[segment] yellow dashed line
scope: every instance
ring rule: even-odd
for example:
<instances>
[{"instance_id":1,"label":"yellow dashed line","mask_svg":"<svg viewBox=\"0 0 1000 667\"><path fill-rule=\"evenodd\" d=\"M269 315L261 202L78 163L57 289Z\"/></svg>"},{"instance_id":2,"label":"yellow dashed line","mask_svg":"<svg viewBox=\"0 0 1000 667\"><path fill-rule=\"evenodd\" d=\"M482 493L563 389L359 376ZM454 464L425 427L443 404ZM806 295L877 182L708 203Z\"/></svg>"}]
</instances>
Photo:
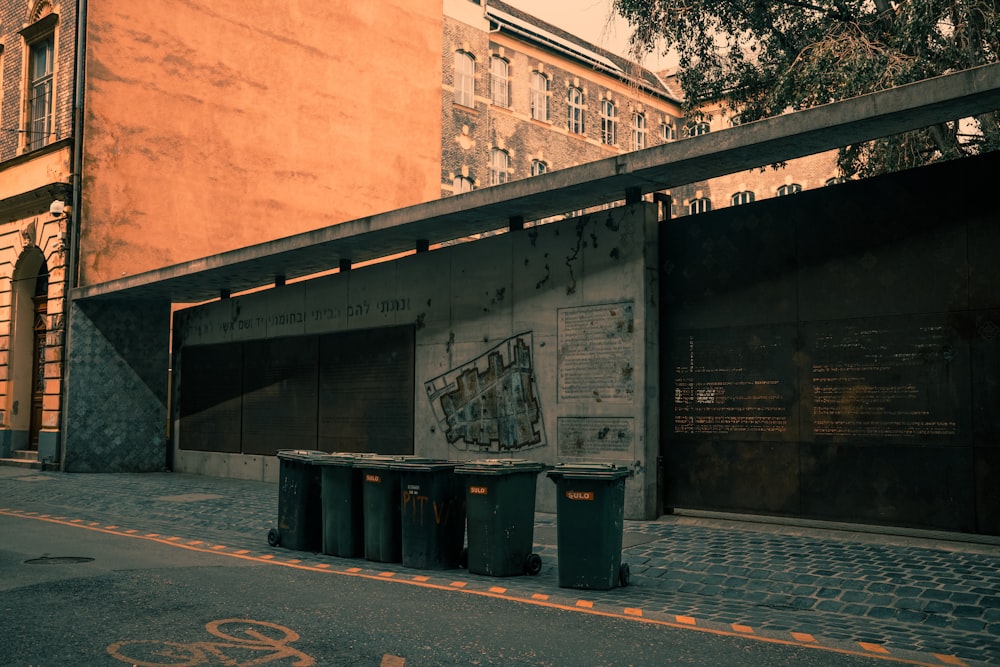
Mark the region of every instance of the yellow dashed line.
<instances>
[{"instance_id":1,"label":"yellow dashed line","mask_svg":"<svg viewBox=\"0 0 1000 667\"><path fill-rule=\"evenodd\" d=\"M669 626L675 624L714 634L736 636L732 634L753 635L754 640L778 644L811 644L813 648L841 654L877 656L895 662L932 667L931 663L891 655L889 650L878 644L863 642L854 642L864 653L821 645L813 635L800 632L789 632L794 642L776 637L762 637L755 634L752 627L733 623L730 631L698 626L697 620L692 616L675 615L672 622L666 619L645 618L640 608L624 608L622 612L607 612L593 609L594 601L577 600L574 608L564 604L549 602L550 595L535 593L529 598L504 596L510 600L567 610L578 609L584 613L620 618L632 617L639 622ZM223 545L195 547L206 544L198 539L181 544L182 537L162 537L156 533L138 534L138 530L125 530L113 525L101 528L100 522L86 522L81 519L53 518L33 512L0 509L0 513L10 514L98 530L117 531L118 535L153 539L156 541L207 553L209 548L219 553L229 547ZM330 570L331 565L324 563L305 565L298 559L284 561L271 554L253 555L249 550L243 549L222 554L253 561L270 562L300 569L345 574L359 574L367 578L393 578L397 573L387 572L366 575L361 567ZM470 582L454 581L447 585L434 583L429 576L416 575L409 579L397 578L398 581L444 590L448 588L465 589ZM954 656L931 653L940 664L958 667L968 667L967 663ZM386 654L380 667L405 667L405 658ZM465 592L481 595L504 595L507 591L505 587L494 586L487 591L471 589Z\"/></svg>"},{"instance_id":2,"label":"yellow dashed line","mask_svg":"<svg viewBox=\"0 0 1000 667\"><path fill-rule=\"evenodd\" d=\"M130 535L138 533L140 531L133 529L129 529L124 531L125 534L129 534Z\"/></svg>"},{"instance_id":3,"label":"yellow dashed line","mask_svg":"<svg viewBox=\"0 0 1000 667\"><path fill-rule=\"evenodd\" d=\"M302 562L300 559L289 559L283 562L285 562L291 564L298 564Z\"/></svg>"},{"instance_id":4,"label":"yellow dashed line","mask_svg":"<svg viewBox=\"0 0 1000 667\"><path fill-rule=\"evenodd\" d=\"M874 653L884 654L888 654L889 652L886 648L880 645L871 643L863 642L858 642L858 644L863 650L868 651Z\"/></svg>"}]
</instances>

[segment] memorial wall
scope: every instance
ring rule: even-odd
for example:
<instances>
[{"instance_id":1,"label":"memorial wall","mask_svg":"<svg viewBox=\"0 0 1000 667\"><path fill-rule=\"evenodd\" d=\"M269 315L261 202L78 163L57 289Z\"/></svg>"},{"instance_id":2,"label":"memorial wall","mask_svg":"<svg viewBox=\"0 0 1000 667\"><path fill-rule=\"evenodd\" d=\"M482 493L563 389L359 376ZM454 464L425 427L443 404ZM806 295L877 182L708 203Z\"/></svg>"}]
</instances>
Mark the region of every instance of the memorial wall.
<instances>
[{"instance_id":1,"label":"memorial wall","mask_svg":"<svg viewBox=\"0 0 1000 667\"><path fill-rule=\"evenodd\" d=\"M1000 161L994 154L671 221L661 235L662 377L673 393L662 397L667 506L788 515L1000 534L1000 422L998 376L1000 317L1000 218L985 196Z\"/></svg>"},{"instance_id":2,"label":"memorial wall","mask_svg":"<svg viewBox=\"0 0 1000 667\"><path fill-rule=\"evenodd\" d=\"M383 263L178 311L175 320L173 467L178 471L277 480L276 450L287 448L405 453L444 459L521 458L552 464L562 461L606 461L629 467L633 474L626 483L626 517L647 519L655 514L659 416L655 393L658 378L656 288L656 219L653 205L639 204L463 243ZM555 510L555 486L542 475L537 481L539 510Z\"/></svg>"}]
</instances>

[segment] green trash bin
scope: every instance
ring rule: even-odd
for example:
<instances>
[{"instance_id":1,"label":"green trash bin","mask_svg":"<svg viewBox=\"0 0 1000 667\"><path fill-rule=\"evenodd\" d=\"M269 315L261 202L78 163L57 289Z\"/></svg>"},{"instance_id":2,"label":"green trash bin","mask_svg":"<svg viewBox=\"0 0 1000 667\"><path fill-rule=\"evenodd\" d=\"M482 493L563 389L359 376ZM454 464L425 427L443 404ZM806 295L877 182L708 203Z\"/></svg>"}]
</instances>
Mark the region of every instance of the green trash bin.
<instances>
[{"instance_id":1,"label":"green trash bin","mask_svg":"<svg viewBox=\"0 0 1000 667\"><path fill-rule=\"evenodd\" d=\"M360 455L348 453L332 453L319 458L314 462L321 469L322 527L322 553L329 555L347 558L361 557L363 551L363 505L361 475L361 470L355 466L364 458Z\"/></svg>"},{"instance_id":2,"label":"green trash bin","mask_svg":"<svg viewBox=\"0 0 1000 667\"><path fill-rule=\"evenodd\" d=\"M487 459L469 462L456 468L455 472L462 477L466 494L468 546L468 569L470 573L502 577L525 574L539 574L542 564L540 555L532 553L536 486L537 475L545 467L540 463L514 459Z\"/></svg>"},{"instance_id":3,"label":"green trash bin","mask_svg":"<svg viewBox=\"0 0 1000 667\"><path fill-rule=\"evenodd\" d=\"M291 549L316 552L320 551L322 539L321 486L320 468L314 464L325 453L313 450L278 450L279 467L278 525L268 532L268 543L272 546L280 545Z\"/></svg>"},{"instance_id":4,"label":"green trash bin","mask_svg":"<svg viewBox=\"0 0 1000 667\"><path fill-rule=\"evenodd\" d=\"M559 587L605 590L629 584L629 564L621 562L625 479L631 474L628 469L605 463L576 463L572 464L560 464L546 473L557 484L557 534Z\"/></svg>"},{"instance_id":5,"label":"green trash bin","mask_svg":"<svg viewBox=\"0 0 1000 667\"><path fill-rule=\"evenodd\" d=\"M427 461L421 457L407 456L373 455L357 460L355 465L361 469L364 558L371 561L391 563L402 563L402 555L400 471L392 468L398 464L409 461Z\"/></svg>"},{"instance_id":6,"label":"green trash bin","mask_svg":"<svg viewBox=\"0 0 1000 667\"><path fill-rule=\"evenodd\" d=\"M460 566L465 537L466 503L462 478L454 474L457 462L411 460L393 465L391 469L400 473L402 564L407 567L437 570L456 568Z\"/></svg>"}]
</instances>

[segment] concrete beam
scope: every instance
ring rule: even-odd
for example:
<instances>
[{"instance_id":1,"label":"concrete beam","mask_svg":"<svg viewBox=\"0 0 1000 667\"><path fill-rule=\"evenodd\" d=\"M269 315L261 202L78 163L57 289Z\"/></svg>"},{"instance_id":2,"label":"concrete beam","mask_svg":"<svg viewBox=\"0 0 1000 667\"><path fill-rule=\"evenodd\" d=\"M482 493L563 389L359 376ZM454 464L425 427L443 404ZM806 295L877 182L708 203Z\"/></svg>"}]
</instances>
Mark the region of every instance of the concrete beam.
<instances>
[{"instance_id":1,"label":"concrete beam","mask_svg":"<svg viewBox=\"0 0 1000 667\"><path fill-rule=\"evenodd\" d=\"M78 288L71 293L73 298L125 298L160 299L178 303L206 301L217 297L222 289L235 293L267 285L277 273L291 279L331 269L346 261L357 263L413 250L414 239L423 239L432 244L508 227L512 218L532 220L623 199L626 193L658 191L931 125L1000 109L1000 64L993 64L741 126L463 194L371 216L101 284Z\"/></svg>"}]
</instances>

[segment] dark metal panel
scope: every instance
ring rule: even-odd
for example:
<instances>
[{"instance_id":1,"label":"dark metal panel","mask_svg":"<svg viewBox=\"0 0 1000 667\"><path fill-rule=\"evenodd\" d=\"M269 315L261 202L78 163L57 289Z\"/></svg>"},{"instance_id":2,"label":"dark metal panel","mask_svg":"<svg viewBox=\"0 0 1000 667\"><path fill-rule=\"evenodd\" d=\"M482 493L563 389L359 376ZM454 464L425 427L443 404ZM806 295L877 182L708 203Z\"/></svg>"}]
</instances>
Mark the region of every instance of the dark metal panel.
<instances>
[{"instance_id":1,"label":"dark metal panel","mask_svg":"<svg viewBox=\"0 0 1000 667\"><path fill-rule=\"evenodd\" d=\"M819 518L965 531L975 531L975 488L972 483L973 451L971 447L938 446L888 446L878 441L858 441L850 445L818 443L801 445L801 481L802 513Z\"/></svg>"},{"instance_id":2,"label":"dark metal panel","mask_svg":"<svg viewBox=\"0 0 1000 667\"><path fill-rule=\"evenodd\" d=\"M1000 442L994 440L992 447L974 447L975 465L976 519L978 533L994 535L1000 535L1000 472Z\"/></svg>"},{"instance_id":3,"label":"dark metal panel","mask_svg":"<svg viewBox=\"0 0 1000 667\"><path fill-rule=\"evenodd\" d=\"M976 445L1000 450L1000 310L971 312L968 334L971 341L972 393L972 408L973 430ZM1000 490L1000 476L994 479L994 485Z\"/></svg>"},{"instance_id":4,"label":"dark metal panel","mask_svg":"<svg viewBox=\"0 0 1000 667\"><path fill-rule=\"evenodd\" d=\"M245 454L273 455L280 449L316 449L318 340L316 336L248 341L244 343L244 365L243 432L242 447Z\"/></svg>"},{"instance_id":5,"label":"dark metal panel","mask_svg":"<svg viewBox=\"0 0 1000 667\"><path fill-rule=\"evenodd\" d=\"M799 378L796 328L792 325L764 326L683 330L672 333L662 357L671 392L664 392L665 410L661 428L673 438L748 441L793 441L799 438Z\"/></svg>"},{"instance_id":6,"label":"dark metal panel","mask_svg":"<svg viewBox=\"0 0 1000 667\"><path fill-rule=\"evenodd\" d=\"M871 441L871 447L892 444L968 444L971 431L970 368L969 346L962 330L956 328L957 317L946 312L926 315L893 316L812 322L802 324L804 345L801 360L803 367L803 439L827 443L851 443L861 440Z\"/></svg>"},{"instance_id":7,"label":"dark metal panel","mask_svg":"<svg viewBox=\"0 0 1000 667\"><path fill-rule=\"evenodd\" d=\"M803 208L789 206L785 199L740 208L741 215L734 215L730 209L683 218L660 226L660 262L664 291L662 310L669 328L716 327L787 321L793 321L796 317L794 216L803 216ZM748 275L755 277L751 283L745 279Z\"/></svg>"},{"instance_id":8,"label":"dark metal panel","mask_svg":"<svg viewBox=\"0 0 1000 667\"><path fill-rule=\"evenodd\" d=\"M969 261L971 266L970 295L970 307L974 309L1000 309L1000 252L1000 208L996 204L995 197L983 196L982 210L975 212L969 225ZM995 171L989 174L992 181L988 184L971 184L970 192L993 192L995 188ZM980 187L984 189L971 189Z\"/></svg>"},{"instance_id":9,"label":"dark metal panel","mask_svg":"<svg viewBox=\"0 0 1000 667\"><path fill-rule=\"evenodd\" d=\"M413 454L415 329L410 326L326 334L320 338L319 409L319 448L325 451L372 452L387 454Z\"/></svg>"},{"instance_id":10,"label":"dark metal panel","mask_svg":"<svg viewBox=\"0 0 1000 667\"><path fill-rule=\"evenodd\" d=\"M669 484L666 490L667 506L710 510L793 515L800 513L798 448L793 442L762 442L674 439L664 451L664 463Z\"/></svg>"},{"instance_id":11,"label":"dark metal panel","mask_svg":"<svg viewBox=\"0 0 1000 667\"><path fill-rule=\"evenodd\" d=\"M180 427L179 434L179 447L184 450L190 450L235 453L240 452L242 397L242 366L243 362L242 345L237 342L223 344L183 347L180 356L179 410Z\"/></svg>"}]
</instances>

